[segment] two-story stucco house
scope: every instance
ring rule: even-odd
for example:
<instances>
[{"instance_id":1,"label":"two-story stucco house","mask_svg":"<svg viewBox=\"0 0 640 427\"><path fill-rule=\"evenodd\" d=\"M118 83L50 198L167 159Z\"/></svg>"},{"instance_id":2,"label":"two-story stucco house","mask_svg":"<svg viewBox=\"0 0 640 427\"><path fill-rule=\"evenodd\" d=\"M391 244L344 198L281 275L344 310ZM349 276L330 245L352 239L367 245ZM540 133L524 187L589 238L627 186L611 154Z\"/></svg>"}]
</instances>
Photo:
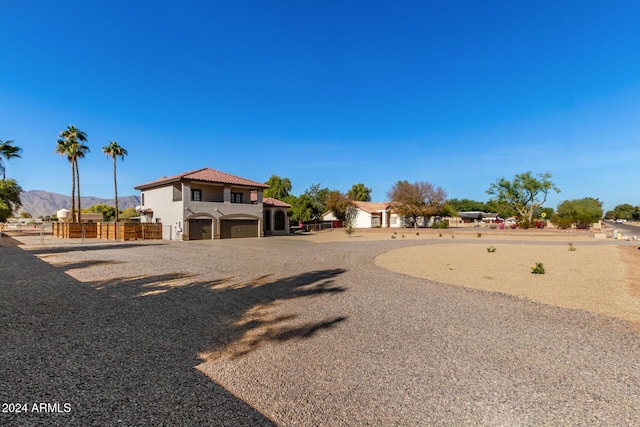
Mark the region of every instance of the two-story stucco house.
<instances>
[{"instance_id":1,"label":"two-story stucco house","mask_svg":"<svg viewBox=\"0 0 640 427\"><path fill-rule=\"evenodd\" d=\"M268 222L267 234L283 234L288 232L288 219L286 214L287 204L263 203L263 190L269 187L265 184L236 176L209 168L203 168L139 185L133 188L141 191L141 222L160 222L170 228L162 233L165 238L173 240L195 240L246 237L262 237L265 233L265 222Z\"/></svg>"}]
</instances>

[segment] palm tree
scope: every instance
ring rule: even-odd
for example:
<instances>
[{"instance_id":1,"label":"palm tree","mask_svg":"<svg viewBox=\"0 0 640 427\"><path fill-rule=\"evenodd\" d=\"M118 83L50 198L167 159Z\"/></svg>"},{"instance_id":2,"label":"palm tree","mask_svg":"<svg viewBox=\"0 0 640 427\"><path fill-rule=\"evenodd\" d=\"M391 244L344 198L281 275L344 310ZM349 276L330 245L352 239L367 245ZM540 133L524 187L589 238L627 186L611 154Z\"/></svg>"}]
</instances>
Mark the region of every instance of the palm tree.
<instances>
[{"instance_id":1,"label":"palm tree","mask_svg":"<svg viewBox=\"0 0 640 427\"><path fill-rule=\"evenodd\" d=\"M4 141L0 140L0 169L2 172L2 180L5 181L6 179L6 168L4 164L3 158L9 160L12 158L21 158L20 153L22 149L14 145L13 144L14 140Z\"/></svg>"},{"instance_id":2,"label":"palm tree","mask_svg":"<svg viewBox=\"0 0 640 427\"><path fill-rule=\"evenodd\" d=\"M78 222L81 222L81 204L80 185L80 181L78 163L77 159L84 158L86 154L90 151L89 147L83 144L77 144L76 149L76 153L75 168L76 174L77 188L78 218Z\"/></svg>"},{"instance_id":3,"label":"palm tree","mask_svg":"<svg viewBox=\"0 0 640 427\"><path fill-rule=\"evenodd\" d=\"M87 134L71 124L68 128L60 132L56 150L55 152L62 155L66 155L72 166L72 215L77 222L81 221L80 181L79 176L78 159L85 157L86 153L90 151L88 146L81 143L87 141ZM75 209L75 193L77 183L77 196L78 201L77 218L73 212Z\"/></svg>"},{"instance_id":4,"label":"palm tree","mask_svg":"<svg viewBox=\"0 0 640 427\"><path fill-rule=\"evenodd\" d=\"M126 149L122 147L115 141L110 141L109 145L103 147L102 149L105 154L113 160L114 183L115 201L115 222L118 222L119 218L119 214L118 197L117 188L116 165L116 158L120 157L123 162L125 156L128 154Z\"/></svg>"},{"instance_id":5,"label":"palm tree","mask_svg":"<svg viewBox=\"0 0 640 427\"><path fill-rule=\"evenodd\" d=\"M72 190L71 194L72 202L72 210L71 208L72 219L75 223L75 183L76 183L74 162L72 157L70 148L70 144L68 140L60 138L62 139L58 139L56 148L55 153L62 155L66 155L68 160L71 165L72 173Z\"/></svg>"}]
</instances>

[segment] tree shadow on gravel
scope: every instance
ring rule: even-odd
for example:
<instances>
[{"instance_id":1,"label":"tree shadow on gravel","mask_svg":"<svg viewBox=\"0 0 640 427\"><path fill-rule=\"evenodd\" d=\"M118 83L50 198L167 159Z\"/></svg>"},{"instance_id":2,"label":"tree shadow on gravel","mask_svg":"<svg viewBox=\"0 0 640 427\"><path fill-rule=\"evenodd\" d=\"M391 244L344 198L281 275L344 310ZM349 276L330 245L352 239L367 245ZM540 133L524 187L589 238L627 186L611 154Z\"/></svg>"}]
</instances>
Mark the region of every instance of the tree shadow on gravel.
<instances>
[{"instance_id":1,"label":"tree shadow on gravel","mask_svg":"<svg viewBox=\"0 0 640 427\"><path fill-rule=\"evenodd\" d=\"M53 266L37 258L33 252L14 247L5 249L0 258L0 343L0 398L1 402L49 403L70 404L70 412L13 414L0 414L0 424L45 425L275 425L271 420L196 369L202 362L224 356L232 358L241 357L266 344L279 345L291 340L306 339L341 324L346 318L340 317L312 321L304 320L305 315L276 315L272 310L280 301L345 292L344 288L334 285L333 278L343 273L342 269L313 271L281 279L263 276L242 283L228 277L200 282L189 274L177 273L124 278L90 283L79 282L63 272L65 268Z\"/></svg>"},{"instance_id":2,"label":"tree shadow on gravel","mask_svg":"<svg viewBox=\"0 0 640 427\"><path fill-rule=\"evenodd\" d=\"M139 247L151 245L157 245L159 246L168 245L168 243L156 243L158 241L153 241L154 243L133 243L135 242L125 243L119 242L107 243L103 240L100 240L100 243L91 242L87 244L83 244L79 241L75 244L67 246L40 246L27 249L28 252L35 255L50 254L66 253L68 252L104 250L125 249L135 247ZM19 244L22 245L21 241Z\"/></svg>"}]
</instances>

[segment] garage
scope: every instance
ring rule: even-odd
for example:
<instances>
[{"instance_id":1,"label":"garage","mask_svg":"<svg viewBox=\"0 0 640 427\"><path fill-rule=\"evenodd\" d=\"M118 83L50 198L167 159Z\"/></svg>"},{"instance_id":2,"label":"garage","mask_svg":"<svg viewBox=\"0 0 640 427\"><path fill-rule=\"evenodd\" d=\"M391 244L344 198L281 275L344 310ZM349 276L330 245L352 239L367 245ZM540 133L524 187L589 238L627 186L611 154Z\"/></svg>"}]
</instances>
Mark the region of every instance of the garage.
<instances>
[{"instance_id":1,"label":"garage","mask_svg":"<svg viewBox=\"0 0 640 427\"><path fill-rule=\"evenodd\" d=\"M212 219L189 219L189 240L209 240L213 238L213 234Z\"/></svg>"},{"instance_id":2,"label":"garage","mask_svg":"<svg viewBox=\"0 0 640 427\"><path fill-rule=\"evenodd\" d=\"M258 221L256 220L234 219L236 220L221 220L220 235L221 239L228 238L239 238L258 237Z\"/></svg>"}]
</instances>

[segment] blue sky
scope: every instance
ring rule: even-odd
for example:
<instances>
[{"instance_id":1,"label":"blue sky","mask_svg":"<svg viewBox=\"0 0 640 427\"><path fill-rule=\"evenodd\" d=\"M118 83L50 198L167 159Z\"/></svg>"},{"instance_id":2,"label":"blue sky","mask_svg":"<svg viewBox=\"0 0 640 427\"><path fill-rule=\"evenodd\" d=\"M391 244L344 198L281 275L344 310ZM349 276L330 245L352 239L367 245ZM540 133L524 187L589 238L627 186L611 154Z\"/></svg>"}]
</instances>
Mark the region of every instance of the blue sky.
<instances>
[{"instance_id":1,"label":"blue sky","mask_svg":"<svg viewBox=\"0 0 640 427\"><path fill-rule=\"evenodd\" d=\"M22 158L7 162L7 175L18 180L25 190L41 189L70 195L70 167L66 159L53 154L58 133L72 123L88 134L91 153L79 163L83 195L113 197L112 166L100 148L115 139L130 152L118 166L119 195L137 194L133 186L165 176L206 166L262 182L274 174L291 179L296 196L315 183L344 192L359 181L372 188L374 201L383 201L396 180L427 181L444 188L450 197L488 200L485 190L499 177L510 178L523 171L550 172L562 193L551 196L546 206L554 207L567 198L598 197L608 210L621 203L640 204L640 31L638 2L598 2L428 1L408 2L342 1L18 1L0 0L3 36L0 40L0 140L12 140L24 150Z\"/></svg>"}]
</instances>

